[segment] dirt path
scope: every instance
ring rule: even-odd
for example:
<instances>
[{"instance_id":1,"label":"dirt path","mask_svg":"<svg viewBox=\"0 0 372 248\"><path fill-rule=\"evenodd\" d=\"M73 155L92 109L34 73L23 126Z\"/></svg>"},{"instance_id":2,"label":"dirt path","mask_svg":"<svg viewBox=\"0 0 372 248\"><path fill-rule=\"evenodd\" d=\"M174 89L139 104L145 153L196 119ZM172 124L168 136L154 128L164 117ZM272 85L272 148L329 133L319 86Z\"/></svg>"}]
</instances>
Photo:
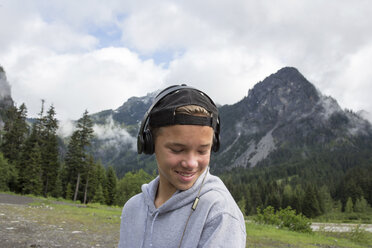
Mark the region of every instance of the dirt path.
<instances>
[{"instance_id":1,"label":"dirt path","mask_svg":"<svg viewBox=\"0 0 372 248\"><path fill-rule=\"evenodd\" d=\"M32 206L26 205L34 201L29 197L14 195L9 195L0 193L0 247L2 248L57 247L110 247L117 247L119 233L118 227L108 224L105 226L100 226L99 231L90 227L85 226L77 221L72 222L66 221L57 222L53 220L55 215L52 207L47 205L41 206Z\"/></svg>"},{"instance_id":2,"label":"dirt path","mask_svg":"<svg viewBox=\"0 0 372 248\"><path fill-rule=\"evenodd\" d=\"M0 203L7 204L13 204L26 205L33 202L34 201L33 198L25 196L13 195L6 194L2 193L0 193Z\"/></svg>"},{"instance_id":3,"label":"dirt path","mask_svg":"<svg viewBox=\"0 0 372 248\"><path fill-rule=\"evenodd\" d=\"M357 225L359 224L333 223L312 223L311 227L313 231L319 231L321 230L329 232L350 232L354 230L358 227L368 232L372 232L372 224L363 224Z\"/></svg>"}]
</instances>

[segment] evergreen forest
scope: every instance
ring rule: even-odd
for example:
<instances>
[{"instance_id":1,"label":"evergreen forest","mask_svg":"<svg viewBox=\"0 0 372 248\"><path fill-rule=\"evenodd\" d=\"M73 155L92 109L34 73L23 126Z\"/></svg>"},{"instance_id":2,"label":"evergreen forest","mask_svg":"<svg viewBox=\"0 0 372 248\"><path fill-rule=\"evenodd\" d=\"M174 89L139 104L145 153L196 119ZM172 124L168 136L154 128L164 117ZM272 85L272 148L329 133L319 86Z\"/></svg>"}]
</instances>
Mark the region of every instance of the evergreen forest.
<instances>
[{"instance_id":1,"label":"evergreen forest","mask_svg":"<svg viewBox=\"0 0 372 248\"><path fill-rule=\"evenodd\" d=\"M40 114L30 123L27 119L27 109L25 104L9 107L3 116L4 126L1 131L0 142L0 191L9 191L22 194L30 194L44 196L49 196L87 203L96 203L121 206L132 196L140 192L141 185L150 181L156 176L155 172L150 174L141 169L126 172L122 178L117 178L117 174L114 168L109 165L106 169L101 162L94 159L91 147L94 138L93 123L87 110L77 122L74 132L66 142L57 136L58 122L56 115L56 111L52 105L46 110L42 100ZM340 146L332 151L328 150L315 151L305 159L301 157L292 156L290 150L279 149L271 154L269 158L261 162L253 168L236 168L226 171L216 171L230 191L245 215L251 215L256 214L258 208L262 209L271 206L277 210L289 207L306 216L312 218L331 212L346 212L357 218L359 213L365 213L369 211L372 204L372 147L362 138L356 142L361 144L356 152L348 146ZM63 155L60 147L63 142L67 143L67 148Z\"/></svg>"},{"instance_id":2,"label":"evergreen forest","mask_svg":"<svg viewBox=\"0 0 372 248\"><path fill-rule=\"evenodd\" d=\"M9 191L21 194L30 194L38 196L61 198L85 203L96 203L121 206L133 195L139 193L141 185L151 180L155 177L143 171L129 172L119 180L112 166L105 168L100 161L95 161L90 148L94 136L92 120L86 110L81 117L77 122L75 129L68 141L67 149L62 158L61 144L63 141L57 136L58 122L53 104L46 112L44 108L44 100L37 118L27 121L27 109L24 103L18 107L14 106L9 107L3 116L4 125L0 138L1 144L0 149L0 191Z\"/></svg>"}]
</instances>

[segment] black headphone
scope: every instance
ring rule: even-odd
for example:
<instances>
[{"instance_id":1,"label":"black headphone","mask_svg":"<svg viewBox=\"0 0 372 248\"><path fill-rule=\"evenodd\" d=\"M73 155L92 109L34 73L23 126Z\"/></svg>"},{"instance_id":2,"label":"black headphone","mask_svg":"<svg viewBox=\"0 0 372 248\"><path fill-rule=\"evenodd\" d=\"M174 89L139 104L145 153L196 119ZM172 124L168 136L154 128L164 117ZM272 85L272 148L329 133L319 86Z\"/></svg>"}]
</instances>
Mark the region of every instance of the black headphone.
<instances>
[{"instance_id":1,"label":"black headphone","mask_svg":"<svg viewBox=\"0 0 372 248\"><path fill-rule=\"evenodd\" d=\"M160 92L155 98L154 102L150 107L145 114L140 127L137 139L137 150L138 154L144 153L145 154L153 154L155 150L154 140L151 132L149 128L149 116L152 110L157 103L166 96L170 94L179 90L186 89L190 89L195 90L201 93L208 98L213 105L216 106L212 99L208 95L201 91L195 88L187 86L185 83L181 85L174 85L167 88ZM220 119L218 115L216 126L214 130L213 142L212 147L212 151L217 152L220 146Z\"/></svg>"}]
</instances>

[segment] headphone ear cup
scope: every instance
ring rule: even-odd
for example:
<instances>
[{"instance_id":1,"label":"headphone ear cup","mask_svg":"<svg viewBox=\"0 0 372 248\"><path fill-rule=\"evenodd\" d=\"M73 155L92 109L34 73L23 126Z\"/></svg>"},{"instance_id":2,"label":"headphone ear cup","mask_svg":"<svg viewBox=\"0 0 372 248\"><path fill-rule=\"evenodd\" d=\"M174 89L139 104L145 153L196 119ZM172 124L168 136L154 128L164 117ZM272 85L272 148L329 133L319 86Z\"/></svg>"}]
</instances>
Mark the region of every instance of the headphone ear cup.
<instances>
[{"instance_id":1,"label":"headphone ear cup","mask_svg":"<svg viewBox=\"0 0 372 248\"><path fill-rule=\"evenodd\" d=\"M220 146L219 134L215 132L213 138L212 151L217 152L219 150Z\"/></svg>"},{"instance_id":2,"label":"headphone ear cup","mask_svg":"<svg viewBox=\"0 0 372 248\"><path fill-rule=\"evenodd\" d=\"M155 149L154 150L154 146L153 137L151 131L148 129L144 131L143 136L144 141L143 142L143 148L144 146L143 152L146 154L153 154Z\"/></svg>"},{"instance_id":3,"label":"headphone ear cup","mask_svg":"<svg viewBox=\"0 0 372 248\"><path fill-rule=\"evenodd\" d=\"M143 134L140 133L137 138L137 148L138 154L141 154L144 150L144 143Z\"/></svg>"}]
</instances>

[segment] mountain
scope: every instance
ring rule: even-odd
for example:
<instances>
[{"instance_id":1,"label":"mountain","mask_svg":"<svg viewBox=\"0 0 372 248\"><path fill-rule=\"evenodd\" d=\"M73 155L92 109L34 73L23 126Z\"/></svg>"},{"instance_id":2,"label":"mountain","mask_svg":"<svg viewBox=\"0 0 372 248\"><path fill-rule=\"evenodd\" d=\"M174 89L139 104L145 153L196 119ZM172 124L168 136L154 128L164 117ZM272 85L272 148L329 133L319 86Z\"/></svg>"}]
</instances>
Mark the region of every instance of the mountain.
<instances>
[{"instance_id":1,"label":"mountain","mask_svg":"<svg viewBox=\"0 0 372 248\"><path fill-rule=\"evenodd\" d=\"M11 97L11 90L10 85L7 80L6 74L2 66L0 66L0 129L2 128L4 124L3 119L4 121L6 109L14 105L14 103Z\"/></svg>"},{"instance_id":2,"label":"mountain","mask_svg":"<svg viewBox=\"0 0 372 248\"><path fill-rule=\"evenodd\" d=\"M295 67L285 67L256 84L241 101L231 105L224 105L219 107L221 119L221 148L219 152L212 155L211 169L218 173L238 167L243 168L277 164L294 159L307 159L315 156L320 152L349 148L356 151L366 144L372 144L372 128L369 122L351 111L341 109L336 100L319 92ZM101 159L104 164L114 166L120 176L128 170L143 168L151 172L156 166L153 156L136 155L136 138L140 122L144 114L152 102L157 92L153 92L143 97L132 97L116 110L108 110L92 115L93 121L103 130L117 130L111 135L98 135L93 148L97 153L96 158Z\"/></svg>"},{"instance_id":3,"label":"mountain","mask_svg":"<svg viewBox=\"0 0 372 248\"><path fill-rule=\"evenodd\" d=\"M369 122L353 112L341 109L336 100L329 96L324 96L295 68L287 67L281 69L255 85L242 100L233 105L225 105L220 108L221 120L221 147L222 152L216 155L214 162L216 166L223 169L237 167L253 167L268 158L270 154L288 151L284 159L289 160L288 153L292 157L300 155L305 159L320 149L335 149L339 146L347 144L355 148L357 138L366 137L372 142L372 130Z\"/></svg>"},{"instance_id":4,"label":"mountain","mask_svg":"<svg viewBox=\"0 0 372 248\"><path fill-rule=\"evenodd\" d=\"M153 92L141 97L131 97L121 106L115 110L106 110L90 115L95 124L94 129L96 137L93 141L92 150L96 160L101 160L105 166L113 166L115 169L119 177L124 175L126 172L142 168L151 173L156 167L155 161L153 156L138 156L136 149L137 135L140 124L145 113L152 103L158 92Z\"/></svg>"}]
</instances>

